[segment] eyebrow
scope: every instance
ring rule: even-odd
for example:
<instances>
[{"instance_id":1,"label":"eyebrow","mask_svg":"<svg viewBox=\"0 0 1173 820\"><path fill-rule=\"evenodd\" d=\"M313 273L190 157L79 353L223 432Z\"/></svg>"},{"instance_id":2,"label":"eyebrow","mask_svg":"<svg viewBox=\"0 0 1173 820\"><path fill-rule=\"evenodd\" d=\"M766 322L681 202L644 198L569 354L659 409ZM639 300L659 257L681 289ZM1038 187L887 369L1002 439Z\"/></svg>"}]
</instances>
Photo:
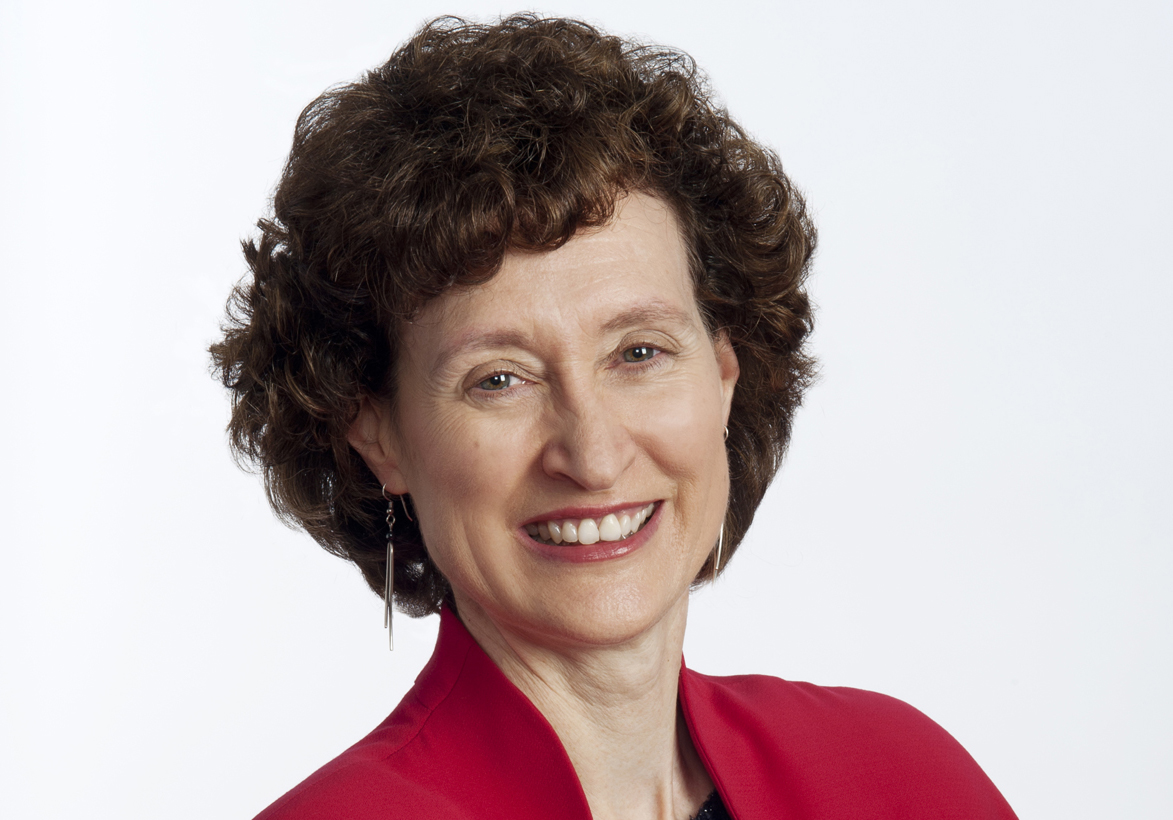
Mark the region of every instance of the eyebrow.
<instances>
[{"instance_id":1,"label":"eyebrow","mask_svg":"<svg viewBox=\"0 0 1173 820\"><path fill-rule=\"evenodd\" d=\"M433 371L439 371L457 356L481 350L508 347L516 347L525 348L529 346L531 338L528 334L518 330L485 331L473 328L464 332L451 343L443 345L433 364Z\"/></svg>"},{"instance_id":2,"label":"eyebrow","mask_svg":"<svg viewBox=\"0 0 1173 820\"><path fill-rule=\"evenodd\" d=\"M491 331L475 328L467 330L449 344L443 346L433 364L433 371L439 371L457 356L481 350L508 347L529 348L533 340L529 333L516 329L506 329ZM654 300L646 304L635 306L621 312L604 323L601 328L604 333L612 333L636 326L666 322L681 325L689 325L692 317L686 312L661 300Z\"/></svg>"},{"instance_id":3,"label":"eyebrow","mask_svg":"<svg viewBox=\"0 0 1173 820\"><path fill-rule=\"evenodd\" d=\"M608 332L613 332L634 326L664 322L686 325L690 324L691 316L686 312L663 301L655 300L643 305L635 306L624 311L614 317L603 325L603 331Z\"/></svg>"}]
</instances>

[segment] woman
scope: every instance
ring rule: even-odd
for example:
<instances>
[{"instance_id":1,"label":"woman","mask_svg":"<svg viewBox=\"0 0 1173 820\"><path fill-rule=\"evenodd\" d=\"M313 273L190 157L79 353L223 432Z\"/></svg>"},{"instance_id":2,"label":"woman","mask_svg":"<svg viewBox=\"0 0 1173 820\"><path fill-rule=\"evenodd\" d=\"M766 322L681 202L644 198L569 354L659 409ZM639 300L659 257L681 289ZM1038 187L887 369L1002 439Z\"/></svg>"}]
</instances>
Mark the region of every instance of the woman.
<instances>
[{"instance_id":1,"label":"woman","mask_svg":"<svg viewBox=\"0 0 1173 820\"><path fill-rule=\"evenodd\" d=\"M689 589L718 575L735 553L786 447L793 415L813 368L802 347L812 322L803 284L815 233L779 163L709 102L690 61L679 53L635 47L576 22L519 16L489 27L436 20L361 82L329 91L306 109L260 242L245 245L253 276L237 289L232 319L212 353L234 400L232 444L263 467L273 505L330 550L358 564L371 588L412 616L441 612L440 636L433 658L388 721L262 813L262 818L813 818L1014 817L976 763L945 732L906 705L874 694L753 677L708 678L681 667Z\"/></svg>"}]
</instances>

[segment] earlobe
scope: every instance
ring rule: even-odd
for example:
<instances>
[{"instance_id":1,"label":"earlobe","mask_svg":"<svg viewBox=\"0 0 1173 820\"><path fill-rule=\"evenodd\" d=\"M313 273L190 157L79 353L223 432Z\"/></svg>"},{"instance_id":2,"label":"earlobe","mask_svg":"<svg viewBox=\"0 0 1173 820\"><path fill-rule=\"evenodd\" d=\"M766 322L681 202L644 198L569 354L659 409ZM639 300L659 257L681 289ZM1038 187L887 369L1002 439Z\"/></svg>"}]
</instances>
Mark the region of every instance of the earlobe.
<instances>
[{"instance_id":1,"label":"earlobe","mask_svg":"<svg viewBox=\"0 0 1173 820\"><path fill-rule=\"evenodd\" d=\"M406 481L401 469L399 447L395 437L389 408L368 396L363 396L358 414L347 432L348 443L359 454L380 483L386 487L386 492L401 495L409 492Z\"/></svg>"}]
</instances>

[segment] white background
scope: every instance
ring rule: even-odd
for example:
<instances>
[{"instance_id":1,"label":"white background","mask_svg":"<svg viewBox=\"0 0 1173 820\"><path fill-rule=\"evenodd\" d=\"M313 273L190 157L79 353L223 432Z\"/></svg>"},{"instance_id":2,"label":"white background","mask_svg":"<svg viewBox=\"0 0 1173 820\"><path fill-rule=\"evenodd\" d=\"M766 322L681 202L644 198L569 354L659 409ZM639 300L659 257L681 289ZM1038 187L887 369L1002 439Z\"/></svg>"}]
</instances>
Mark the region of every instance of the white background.
<instances>
[{"instance_id":1,"label":"white background","mask_svg":"<svg viewBox=\"0 0 1173 820\"><path fill-rule=\"evenodd\" d=\"M546 7L692 52L748 131L776 148L813 207L822 235L812 290L819 308L814 346L824 373L799 416L790 457L727 577L696 597L686 651L691 666L714 673L754 672L881 690L912 702L960 738L1024 818L1168 818L1173 810L1173 527L1173 350L1171 254L1173 4L1153 2L653 2L614 0ZM349 567L272 520L258 480L233 467L224 444L227 398L207 374L207 354L230 285L245 271L237 243L265 211L299 110L320 91L380 62L426 18L448 11L485 19L515 9L477 2L61 3L8 0L0 9L0 243L3 419L0 731L0 812L7 818L248 818L380 721L430 654L436 622L397 618L398 651L386 652L379 603Z\"/></svg>"}]
</instances>

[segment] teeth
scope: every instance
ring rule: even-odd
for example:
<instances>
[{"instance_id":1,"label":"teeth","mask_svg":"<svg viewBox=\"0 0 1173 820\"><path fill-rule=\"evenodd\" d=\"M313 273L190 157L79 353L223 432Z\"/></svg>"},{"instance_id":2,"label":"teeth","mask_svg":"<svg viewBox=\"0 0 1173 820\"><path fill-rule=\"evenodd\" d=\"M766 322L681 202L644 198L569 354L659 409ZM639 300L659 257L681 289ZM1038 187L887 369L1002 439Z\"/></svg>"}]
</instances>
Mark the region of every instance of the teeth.
<instances>
[{"instance_id":1,"label":"teeth","mask_svg":"<svg viewBox=\"0 0 1173 820\"><path fill-rule=\"evenodd\" d=\"M579 543L586 545L591 545L598 542L600 538L599 528L594 519L588 518L581 520L578 529L578 535Z\"/></svg>"},{"instance_id":2,"label":"teeth","mask_svg":"<svg viewBox=\"0 0 1173 820\"><path fill-rule=\"evenodd\" d=\"M617 518L614 514L607 514L601 521L598 528L600 539L604 541L618 541L622 534L619 522Z\"/></svg>"},{"instance_id":3,"label":"teeth","mask_svg":"<svg viewBox=\"0 0 1173 820\"><path fill-rule=\"evenodd\" d=\"M626 538L638 531L655 510L654 501L632 514L626 513L621 515L609 514L600 519L585 518L580 520L544 521L525 525L526 532L533 538L556 544L575 544L591 545L600 541L613 542Z\"/></svg>"},{"instance_id":4,"label":"teeth","mask_svg":"<svg viewBox=\"0 0 1173 820\"><path fill-rule=\"evenodd\" d=\"M619 522L621 537L626 537L632 533L635 527L634 523L629 515L625 514L620 517Z\"/></svg>"}]
</instances>

